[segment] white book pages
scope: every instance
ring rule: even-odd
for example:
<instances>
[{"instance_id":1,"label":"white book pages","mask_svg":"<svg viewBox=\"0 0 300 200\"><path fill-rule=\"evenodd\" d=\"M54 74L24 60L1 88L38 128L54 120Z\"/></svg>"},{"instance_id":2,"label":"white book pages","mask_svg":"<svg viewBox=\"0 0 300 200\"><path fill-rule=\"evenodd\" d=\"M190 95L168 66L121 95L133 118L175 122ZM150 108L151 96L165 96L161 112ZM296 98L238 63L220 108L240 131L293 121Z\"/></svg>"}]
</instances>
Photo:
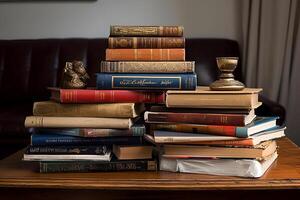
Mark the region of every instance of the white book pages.
<instances>
[{"instance_id":1,"label":"white book pages","mask_svg":"<svg viewBox=\"0 0 300 200\"><path fill-rule=\"evenodd\" d=\"M276 159L278 156L277 152L276 152L266 160L260 161L253 159L173 159L161 157L160 162L160 170L165 171L177 172L190 173L194 173L214 175L234 176L258 178L262 176Z\"/></svg>"}]
</instances>

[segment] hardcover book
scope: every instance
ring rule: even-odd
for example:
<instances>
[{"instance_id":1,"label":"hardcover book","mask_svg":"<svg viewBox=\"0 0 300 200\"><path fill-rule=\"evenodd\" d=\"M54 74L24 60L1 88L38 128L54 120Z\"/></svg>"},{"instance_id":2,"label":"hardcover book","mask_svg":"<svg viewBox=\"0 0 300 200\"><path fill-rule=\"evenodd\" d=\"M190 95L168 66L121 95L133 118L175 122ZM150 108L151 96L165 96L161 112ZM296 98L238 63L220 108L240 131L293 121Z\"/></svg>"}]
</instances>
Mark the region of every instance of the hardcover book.
<instances>
[{"instance_id":1,"label":"hardcover book","mask_svg":"<svg viewBox=\"0 0 300 200\"><path fill-rule=\"evenodd\" d=\"M106 172L129 171L156 171L157 169L157 162L154 160L111 160L110 162L92 161L76 161L72 162L64 161L41 161L39 164L41 173L68 172Z\"/></svg>"},{"instance_id":2,"label":"hardcover book","mask_svg":"<svg viewBox=\"0 0 300 200\"><path fill-rule=\"evenodd\" d=\"M250 110L252 111L247 115L243 114L226 114L204 113L197 113L191 112L189 113L187 109L186 112L182 113L170 112L156 112L146 111L144 115L145 122L150 123L187 123L194 124L217 125L223 125L240 126L244 126L252 122L256 115L255 116L254 110Z\"/></svg>"},{"instance_id":3,"label":"hardcover book","mask_svg":"<svg viewBox=\"0 0 300 200\"><path fill-rule=\"evenodd\" d=\"M158 36L171 37L173 36L182 37L184 29L183 26L124 26L114 25L110 27L110 36Z\"/></svg>"},{"instance_id":4,"label":"hardcover book","mask_svg":"<svg viewBox=\"0 0 300 200\"><path fill-rule=\"evenodd\" d=\"M153 147L148 145L140 145L136 146L128 145L113 145L113 151L114 155L119 159L117 160L128 160L147 159L152 159L152 153Z\"/></svg>"},{"instance_id":5,"label":"hardcover book","mask_svg":"<svg viewBox=\"0 0 300 200\"><path fill-rule=\"evenodd\" d=\"M55 117L33 116L27 116L25 120L25 127L28 128L83 128L92 128L123 129L127 129L131 127L133 125L133 121L136 121L136 119L126 118L101 118L79 117Z\"/></svg>"},{"instance_id":6,"label":"hardcover book","mask_svg":"<svg viewBox=\"0 0 300 200\"><path fill-rule=\"evenodd\" d=\"M188 124L180 123L174 124L176 123L162 124L151 124L150 126L152 130L160 130L174 132L181 132L192 133L196 134L201 133L216 135L230 136L242 138L246 138L250 136L259 132L263 131L276 127L276 123L277 117L256 117L251 123L245 126L234 126L216 125L212 125ZM146 112L145 115L146 117Z\"/></svg>"},{"instance_id":7,"label":"hardcover book","mask_svg":"<svg viewBox=\"0 0 300 200\"><path fill-rule=\"evenodd\" d=\"M127 49L134 48L132 49L148 48L152 49L157 48L161 49L162 48L184 48L185 46L185 38L181 37L109 37L108 40L108 47L112 49L114 48L119 49L123 48Z\"/></svg>"},{"instance_id":8,"label":"hardcover book","mask_svg":"<svg viewBox=\"0 0 300 200\"><path fill-rule=\"evenodd\" d=\"M95 75L97 75L97 89L124 89L128 90L130 89L137 90L135 89L144 90L175 90L173 89L182 90L195 90L197 82L196 78L196 74L111 74L107 73L103 74L99 73Z\"/></svg>"},{"instance_id":9,"label":"hardcover book","mask_svg":"<svg viewBox=\"0 0 300 200\"><path fill-rule=\"evenodd\" d=\"M48 153L48 154L43 152L39 154L35 151L34 153L31 153L33 149L31 148L36 148L33 150L37 150L37 147L31 147L30 146L31 150L25 152L23 159L25 161L61 161L59 160L66 161L87 160L92 161L90 160L99 161L110 161L112 155L110 150L103 152L103 150L99 150L102 152L98 154L97 149L94 153L90 154L83 153L83 154L77 152L75 151L80 151L82 148L81 149L77 148L73 149L76 153L71 153L71 149L67 149L68 152L66 154L62 153L58 153L52 154L54 153ZM57 150L59 151L58 147L47 148L39 147L39 150L53 151L57 152ZM90 150L92 150L91 147Z\"/></svg>"},{"instance_id":10,"label":"hardcover book","mask_svg":"<svg viewBox=\"0 0 300 200\"><path fill-rule=\"evenodd\" d=\"M182 49L176 48L178 49L106 49L106 60L109 61L184 61L185 59L185 49L181 48Z\"/></svg>"},{"instance_id":11,"label":"hardcover book","mask_svg":"<svg viewBox=\"0 0 300 200\"><path fill-rule=\"evenodd\" d=\"M101 64L100 69L101 73L194 73L195 71L195 62L193 61L169 61L165 62L163 61L150 61L146 62L140 61L102 61Z\"/></svg>"},{"instance_id":12,"label":"hardcover book","mask_svg":"<svg viewBox=\"0 0 300 200\"><path fill-rule=\"evenodd\" d=\"M214 175L233 176L244 177L257 178L261 177L274 162L278 156L276 152L264 160L248 159L202 159L204 158L198 159L173 159L164 157L160 159L160 170L165 171L175 172L192 173L207 174Z\"/></svg>"},{"instance_id":13,"label":"hardcover book","mask_svg":"<svg viewBox=\"0 0 300 200\"><path fill-rule=\"evenodd\" d=\"M105 129L85 128L43 128L37 129L35 128L32 132L44 134L54 134L65 135L83 137L108 137L129 136L142 136L145 134L146 130L145 126L142 124L134 124L133 126L128 129Z\"/></svg>"},{"instance_id":14,"label":"hardcover book","mask_svg":"<svg viewBox=\"0 0 300 200\"><path fill-rule=\"evenodd\" d=\"M165 103L165 93L163 92L135 91L131 90L107 90L85 89L70 89L48 88L51 92L51 99L61 103Z\"/></svg>"},{"instance_id":15,"label":"hardcover book","mask_svg":"<svg viewBox=\"0 0 300 200\"><path fill-rule=\"evenodd\" d=\"M38 116L51 116L56 117L54 116L65 117L93 117L114 118L134 118L140 115L145 109L144 104L126 103L117 103L95 104L62 104L51 101L44 101L40 102L35 102L33 106L33 115Z\"/></svg>"},{"instance_id":16,"label":"hardcover book","mask_svg":"<svg viewBox=\"0 0 300 200\"><path fill-rule=\"evenodd\" d=\"M178 145L163 145L163 152L162 156L170 158L240 158L253 159L262 160L275 153L277 149L276 141L267 141L253 147L230 147L212 146Z\"/></svg>"},{"instance_id":17,"label":"hardcover book","mask_svg":"<svg viewBox=\"0 0 300 200\"><path fill-rule=\"evenodd\" d=\"M199 86L196 90L192 91L186 91L176 90L168 91L166 97L166 103L167 107L171 107L194 108L210 108L233 109L251 109L256 108L262 104L258 100L258 93L263 90L259 88L246 88L240 91L213 91L208 88L210 87Z\"/></svg>"},{"instance_id":18,"label":"hardcover book","mask_svg":"<svg viewBox=\"0 0 300 200\"><path fill-rule=\"evenodd\" d=\"M57 155L61 154L66 155L70 154L75 155L81 154L79 155L104 155L110 152L111 152L111 148L105 145L99 145L97 146L30 146L26 149L25 154L36 154L38 155L45 154Z\"/></svg>"},{"instance_id":19,"label":"hardcover book","mask_svg":"<svg viewBox=\"0 0 300 200\"><path fill-rule=\"evenodd\" d=\"M153 139L154 143L163 144L187 144L200 145L223 146L254 146L259 144L265 141L277 139L285 136L284 131L285 127L277 127L270 129L257 133L246 138L241 138L232 136L228 136L214 135L202 133L195 134L193 133L176 132L168 131L163 131L159 130L153 131ZM148 134L147 137L151 137Z\"/></svg>"},{"instance_id":20,"label":"hardcover book","mask_svg":"<svg viewBox=\"0 0 300 200\"><path fill-rule=\"evenodd\" d=\"M89 138L70 136L65 135L49 134L43 134L35 133L31 135L31 145L34 146L58 146L56 145L65 146L75 146L79 145L81 146L85 146L94 145L92 146L100 145L127 144L138 145L143 144L143 142L142 137L123 136L117 137L105 137Z\"/></svg>"}]
</instances>

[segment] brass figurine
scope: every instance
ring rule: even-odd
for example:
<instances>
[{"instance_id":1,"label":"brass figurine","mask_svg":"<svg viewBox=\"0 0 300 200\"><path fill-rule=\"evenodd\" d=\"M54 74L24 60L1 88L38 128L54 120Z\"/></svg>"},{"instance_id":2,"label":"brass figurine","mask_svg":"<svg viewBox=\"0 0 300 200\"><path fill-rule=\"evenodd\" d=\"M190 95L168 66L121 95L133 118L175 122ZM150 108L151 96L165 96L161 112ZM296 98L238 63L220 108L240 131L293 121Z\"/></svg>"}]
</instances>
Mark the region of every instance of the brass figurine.
<instances>
[{"instance_id":1,"label":"brass figurine","mask_svg":"<svg viewBox=\"0 0 300 200\"><path fill-rule=\"evenodd\" d=\"M86 88L87 84L87 80L89 79L89 75L87 74L86 69L82 61L75 61L71 62L66 62L66 64L63 71L61 82L61 88L70 89L79 89Z\"/></svg>"},{"instance_id":2,"label":"brass figurine","mask_svg":"<svg viewBox=\"0 0 300 200\"><path fill-rule=\"evenodd\" d=\"M242 83L234 79L233 71L234 71L237 65L238 61L238 57L218 57L216 58L218 67L221 72L220 77L219 75L219 80L216 81L211 84L210 87L211 90L233 91L242 90L245 88L245 85Z\"/></svg>"}]
</instances>

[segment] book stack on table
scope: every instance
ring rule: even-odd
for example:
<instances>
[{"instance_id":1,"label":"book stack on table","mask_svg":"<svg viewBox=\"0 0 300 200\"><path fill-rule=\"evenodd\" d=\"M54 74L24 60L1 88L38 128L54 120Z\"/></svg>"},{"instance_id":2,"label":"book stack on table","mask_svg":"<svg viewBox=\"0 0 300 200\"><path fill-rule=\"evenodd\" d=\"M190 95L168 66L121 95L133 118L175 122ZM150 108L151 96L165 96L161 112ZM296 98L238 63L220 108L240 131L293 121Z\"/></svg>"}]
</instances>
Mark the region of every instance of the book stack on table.
<instances>
[{"instance_id":1,"label":"book stack on table","mask_svg":"<svg viewBox=\"0 0 300 200\"><path fill-rule=\"evenodd\" d=\"M33 116L28 116L25 121L25 126L32 129L31 144L24 155L24 160L31 161L40 161L40 172L95 171L111 171L134 170L140 171L151 170L156 170L157 162L152 156L152 144L145 142L142 137L146 130L143 122L139 118L145 109L144 103L165 103L165 90L170 89L196 89L196 76L194 72L194 62L185 62L185 41L183 37L183 27L175 26L133 27L129 26L112 26L106 56L106 61L102 62L97 76L96 89L67 89L51 88L51 101L41 102L35 102L33 109Z\"/></svg>"},{"instance_id":2,"label":"book stack on table","mask_svg":"<svg viewBox=\"0 0 300 200\"><path fill-rule=\"evenodd\" d=\"M277 157L277 145L275 139L284 137L284 131L285 127L278 127L276 124L276 117L260 117L255 115L255 109L262 104L258 100L258 94L262 89L255 89L247 88L241 91L212 91L207 87L199 87L194 91L167 91L166 103L167 107L161 106L153 106L150 111L146 111L144 116L146 122L150 124L151 130L151 135L146 135L149 140L159 145L161 155L160 162L160 170L177 172L198 173L250 177L261 177Z\"/></svg>"}]
</instances>

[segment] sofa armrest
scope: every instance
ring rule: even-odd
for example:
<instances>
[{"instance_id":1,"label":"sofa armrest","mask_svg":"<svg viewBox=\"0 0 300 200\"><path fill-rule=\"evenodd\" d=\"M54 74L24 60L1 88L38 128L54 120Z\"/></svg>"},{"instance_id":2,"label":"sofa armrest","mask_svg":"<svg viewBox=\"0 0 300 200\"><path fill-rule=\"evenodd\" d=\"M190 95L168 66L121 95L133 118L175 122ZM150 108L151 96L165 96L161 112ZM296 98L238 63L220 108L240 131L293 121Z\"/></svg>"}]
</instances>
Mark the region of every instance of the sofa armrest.
<instances>
[{"instance_id":1,"label":"sofa armrest","mask_svg":"<svg viewBox=\"0 0 300 200\"><path fill-rule=\"evenodd\" d=\"M277 103L262 95L259 95L259 101L260 101L264 104L255 110L256 114L256 115L261 116L277 116L279 117L278 122L279 125L281 125L285 122L286 112L284 107L278 103Z\"/></svg>"}]
</instances>

